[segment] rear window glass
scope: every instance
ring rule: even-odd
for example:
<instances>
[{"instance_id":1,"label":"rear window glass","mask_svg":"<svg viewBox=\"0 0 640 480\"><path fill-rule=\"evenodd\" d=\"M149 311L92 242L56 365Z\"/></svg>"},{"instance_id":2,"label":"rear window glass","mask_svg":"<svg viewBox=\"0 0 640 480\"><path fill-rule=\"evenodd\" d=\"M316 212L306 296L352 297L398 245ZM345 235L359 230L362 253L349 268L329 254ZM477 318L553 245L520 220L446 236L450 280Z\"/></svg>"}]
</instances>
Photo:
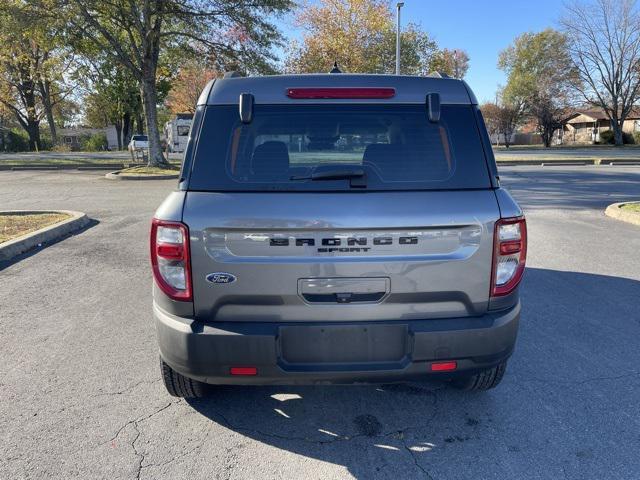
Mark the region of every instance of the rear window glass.
<instances>
[{"instance_id":1,"label":"rear window glass","mask_svg":"<svg viewBox=\"0 0 640 480\"><path fill-rule=\"evenodd\" d=\"M135 135L131 138L135 141L148 141L148 137L145 135Z\"/></svg>"},{"instance_id":2,"label":"rear window glass","mask_svg":"<svg viewBox=\"0 0 640 480\"><path fill-rule=\"evenodd\" d=\"M472 106L443 106L441 120L437 123L428 122L425 105L299 105L255 105L253 121L247 125L240 122L237 106L208 106L201 129L189 186L193 190L236 191L336 191L353 190L354 184L349 176L360 175L364 177L357 189L376 190L401 190L463 188L489 188L490 182ZM329 178L336 173L347 172L346 178Z\"/></svg>"}]
</instances>

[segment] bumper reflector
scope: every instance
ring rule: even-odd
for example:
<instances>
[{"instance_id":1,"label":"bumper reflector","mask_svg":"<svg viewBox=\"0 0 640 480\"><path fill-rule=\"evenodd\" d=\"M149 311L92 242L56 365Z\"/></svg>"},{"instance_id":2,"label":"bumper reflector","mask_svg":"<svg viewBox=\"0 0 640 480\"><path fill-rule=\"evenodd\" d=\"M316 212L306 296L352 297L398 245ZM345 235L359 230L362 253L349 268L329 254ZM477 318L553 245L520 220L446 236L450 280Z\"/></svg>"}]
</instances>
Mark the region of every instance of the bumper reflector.
<instances>
[{"instance_id":1,"label":"bumper reflector","mask_svg":"<svg viewBox=\"0 0 640 480\"><path fill-rule=\"evenodd\" d=\"M255 367L231 367L230 370L230 374L233 375L244 375L246 376L257 375L257 368Z\"/></svg>"},{"instance_id":2,"label":"bumper reflector","mask_svg":"<svg viewBox=\"0 0 640 480\"><path fill-rule=\"evenodd\" d=\"M431 364L431 371L436 372L452 371L456 370L457 366L457 362L455 361L448 361L444 362L435 362Z\"/></svg>"}]
</instances>

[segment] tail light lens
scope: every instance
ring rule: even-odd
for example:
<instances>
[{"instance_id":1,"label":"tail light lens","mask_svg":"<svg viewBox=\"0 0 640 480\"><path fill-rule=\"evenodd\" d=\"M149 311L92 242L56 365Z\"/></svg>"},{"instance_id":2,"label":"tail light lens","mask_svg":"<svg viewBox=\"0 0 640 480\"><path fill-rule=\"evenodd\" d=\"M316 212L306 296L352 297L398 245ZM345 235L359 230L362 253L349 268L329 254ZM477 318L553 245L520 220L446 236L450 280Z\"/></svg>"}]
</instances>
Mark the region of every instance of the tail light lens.
<instances>
[{"instance_id":1,"label":"tail light lens","mask_svg":"<svg viewBox=\"0 0 640 480\"><path fill-rule=\"evenodd\" d=\"M179 301L192 301L192 295L188 228L183 223L153 219L152 223L150 243L151 251L151 260L154 278L158 287L169 297Z\"/></svg>"},{"instance_id":2,"label":"tail light lens","mask_svg":"<svg viewBox=\"0 0 640 480\"><path fill-rule=\"evenodd\" d=\"M522 217L499 219L495 224L492 278L492 296L503 296L512 292L519 284L525 269L527 244L526 220Z\"/></svg>"}]
</instances>

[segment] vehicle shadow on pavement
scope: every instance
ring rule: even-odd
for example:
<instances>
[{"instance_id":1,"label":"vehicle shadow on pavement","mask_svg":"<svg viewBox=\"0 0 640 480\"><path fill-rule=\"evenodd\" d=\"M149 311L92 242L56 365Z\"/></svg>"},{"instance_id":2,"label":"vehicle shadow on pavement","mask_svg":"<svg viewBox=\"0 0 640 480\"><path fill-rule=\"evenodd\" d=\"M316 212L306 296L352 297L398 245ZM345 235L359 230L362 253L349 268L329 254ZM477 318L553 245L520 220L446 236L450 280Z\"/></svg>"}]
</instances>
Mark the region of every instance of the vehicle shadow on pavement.
<instances>
[{"instance_id":1,"label":"vehicle shadow on pavement","mask_svg":"<svg viewBox=\"0 0 640 480\"><path fill-rule=\"evenodd\" d=\"M640 460L634 453L638 442L633 429L625 428L625 418L636 417L640 374L630 366L640 364L640 353L634 340L640 335L640 316L637 312L640 282L630 279L582 273L528 268L522 288L523 310L518 344L502 384L496 390L480 393L459 392L443 382L413 382L404 384L360 386L215 387L210 398L188 401L192 408L215 423L265 445L346 468L351 476L364 478L520 478L539 475L543 478L605 478L614 463L639 468ZM616 396L616 409L601 399ZM614 441L616 449L602 447ZM279 476L274 472L265 472L265 476Z\"/></svg>"},{"instance_id":2,"label":"vehicle shadow on pavement","mask_svg":"<svg viewBox=\"0 0 640 480\"><path fill-rule=\"evenodd\" d=\"M7 260L0 260L0 271L23 260L33 256L45 249L67 239L81 234L99 224L100 222L97 220L90 218L87 224L83 227L70 233L55 239L55 240L41 244L41 245L19 255L13 257Z\"/></svg>"}]
</instances>

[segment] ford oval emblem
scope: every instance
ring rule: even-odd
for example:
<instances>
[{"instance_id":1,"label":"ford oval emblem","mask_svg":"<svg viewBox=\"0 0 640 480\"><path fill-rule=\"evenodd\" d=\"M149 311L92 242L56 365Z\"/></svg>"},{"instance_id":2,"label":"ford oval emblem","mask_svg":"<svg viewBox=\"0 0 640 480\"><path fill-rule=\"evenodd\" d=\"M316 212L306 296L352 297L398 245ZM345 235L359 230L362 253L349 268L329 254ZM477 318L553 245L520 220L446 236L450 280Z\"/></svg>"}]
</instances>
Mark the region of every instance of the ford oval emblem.
<instances>
[{"instance_id":1,"label":"ford oval emblem","mask_svg":"<svg viewBox=\"0 0 640 480\"><path fill-rule=\"evenodd\" d=\"M236 277L232 274L223 272L215 272L207 275L205 279L211 283L218 284L228 284L232 283L236 281Z\"/></svg>"}]
</instances>

